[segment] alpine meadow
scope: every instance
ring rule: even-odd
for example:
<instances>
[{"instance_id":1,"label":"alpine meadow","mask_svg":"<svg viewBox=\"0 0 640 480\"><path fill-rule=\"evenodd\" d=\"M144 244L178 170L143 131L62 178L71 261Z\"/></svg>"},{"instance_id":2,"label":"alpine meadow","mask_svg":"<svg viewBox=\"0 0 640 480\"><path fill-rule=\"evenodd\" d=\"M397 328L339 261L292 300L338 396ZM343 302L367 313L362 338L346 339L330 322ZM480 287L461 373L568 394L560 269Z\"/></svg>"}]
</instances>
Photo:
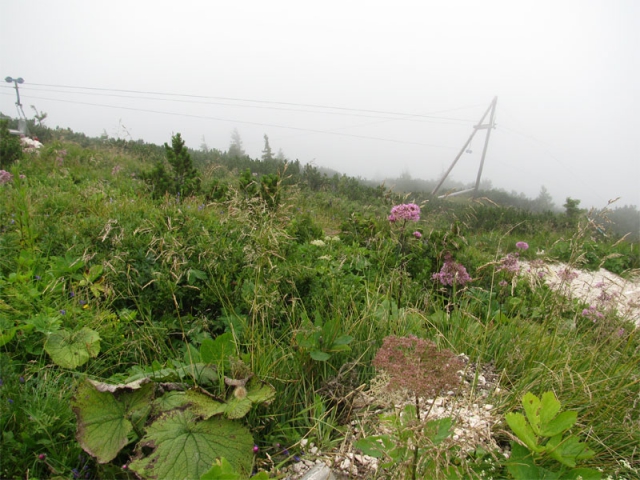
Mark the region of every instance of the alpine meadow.
<instances>
[{"instance_id":1,"label":"alpine meadow","mask_svg":"<svg viewBox=\"0 0 640 480\"><path fill-rule=\"evenodd\" d=\"M494 190L481 191L474 198L433 196L430 188L401 188L401 182L376 184L273 155L266 135L262 159L249 158L241 149L190 148L178 132L162 146L30 125L44 146L26 151L3 119L0 135L0 478L33 479L163 479L300 478L312 468L330 470L340 478L403 479L640 479L640 343L638 305L626 301L640 269L638 210L613 203L600 210L585 210L571 197L561 209L553 210L542 193L537 202ZM627 286L614 292L607 283L592 284L589 297L576 293L580 275L605 271Z\"/></svg>"}]
</instances>

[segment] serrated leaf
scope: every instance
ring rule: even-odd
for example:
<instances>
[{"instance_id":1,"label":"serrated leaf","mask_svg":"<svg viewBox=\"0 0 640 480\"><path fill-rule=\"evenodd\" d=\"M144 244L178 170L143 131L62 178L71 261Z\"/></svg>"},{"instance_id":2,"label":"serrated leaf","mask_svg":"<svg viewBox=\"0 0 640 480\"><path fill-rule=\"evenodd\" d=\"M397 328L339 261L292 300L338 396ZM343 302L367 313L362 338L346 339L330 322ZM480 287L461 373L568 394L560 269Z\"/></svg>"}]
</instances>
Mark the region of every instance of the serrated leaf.
<instances>
[{"instance_id":1,"label":"serrated leaf","mask_svg":"<svg viewBox=\"0 0 640 480\"><path fill-rule=\"evenodd\" d=\"M82 329L76 332L70 332L66 330L61 330L49 335L45 344L45 350L56 364L64 368L73 369L87 362L90 358L95 357L100 353L100 338L98 333L84 326Z\"/></svg>"},{"instance_id":2,"label":"serrated leaf","mask_svg":"<svg viewBox=\"0 0 640 480\"><path fill-rule=\"evenodd\" d=\"M207 419L215 415L218 415L224 413L227 407L225 404L195 390L189 390L185 392L185 400L192 412L203 419Z\"/></svg>"},{"instance_id":3,"label":"serrated leaf","mask_svg":"<svg viewBox=\"0 0 640 480\"><path fill-rule=\"evenodd\" d=\"M451 417L444 417L444 418L429 421L425 426L425 433L434 445L438 445L451 435L451 428L453 424Z\"/></svg>"},{"instance_id":4,"label":"serrated leaf","mask_svg":"<svg viewBox=\"0 0 640 480\"><path fill-rule=\"evenodd\" d=\"M217 460L210 470L203 474L200 478L200 480L240 480L240 476L226 459L222 458Z\"/></svg>"},{"instance_id":5,"label":"serrated leaf","mask_svg":"<svg viewBox=\"0 0 640 480\"><path fill-rule=\"evenodd\" d=\"M582 456L586 452L590 452L586 444L579 441L579 439L575 436L572 435L562 440L558 445L548 451L550 456L563 464L572 468L576 466L576 461L578 456Z\"/></svg>"},{"instance_id":6,"label":"serrated leaf","mask_svg":"<svg viewBox=\"0 0 640 480\"><path fill-rule=\"evenodd\" d=\"M181 407L188 403L186 395L184 391L170 391L155 399L153 403L155 408L161 412L165 412L177 408Z\"/></svg>"},{"instance_id":7,"label":"serrated leaf","mask_svg":"<svg viewBox=\"0 0 640 480\"><path fill-rule=\"evenodd\" d=\"M577 469L572 469L560 477L561 480L601 480L603 474L596 470L588 468L575 468Z\"/></svg>"},{"instance_id":8,"label":"serrated leaf","mask_svg":"<svg viewBox=\"0 0 640 480\"><path fill-rule=\"evenodd\" d=\"M249 380L249 381L246 387L247 389L247 397L251 402L256 403L267 403L271 401L275 396L276 391L273 386L265 382L261 381L254 377Z\"/></svg>"},{"instance_id":9,"label":"serrated leaf","mask_svg":"<svg viewBox=\"0 0 640 480\"><path fill-rule=\"evenodd\" d=\"M544 449L537 445L538 440L536 436L528 423L526 418L520 413L507 413L505 418L509 426L521 441L531 450L539 453Z\"/></svg>"},{"instance_id":10,"label":"serrated leaf","mask_svg":"<svg viewBox=\"0 0 640 480\"><path fill-rule=\"evenodd\" d=\"M540 435L540 410L541 404L540 399L530 392L527 392L524 396L522 402L525 412L531 428L536 435Z\"/></svg>"},{"instance_id":11,"label":"serrated leaf","mask_svg":"<svg viewBox=\"0 0 640 480\"><path fill-rule=\"evenodd\" d=\"M361 450L365 454L377 458L383 458L393 447L393 442L386 436L381 435L379 436L372 436L360 439L354 442L354 447Z\"/></svg>"},{"instance_id":12,"label":"serrated leaf","mask_svg":"<svg viewBox=\"0 0 640 480\"><path fill-rule=\"evenodd\" d=\"M87 379L80 384L72 401L72 407L77 419L77 429L76 438L84 450L91 455L97 458L98 463L106 463L112 460L128 442L128 436L133 428L130 418L135 422L143 421L145 414L149 409L155 386L150 383L136 390L120 392L118 397L107 391L98 391L91 381Z\"/></svg>"},{"instance_id":13,"label":"serrated leaf","mask_svg":"<svg viewBox=\"0 0 640 480\"><path fill-rule=\"evenodd\" d=\"M148 448L153 449L151 453L132 462L128 467L143 479L197 479L210 470L216 459L225 458L241 476L248 477L250 473L253 459L253 438L247 429L237 422L218 417L201 421L190 411L174 410L163 415L149 426L146 434L137 447L140 454Z\"/></svg>"},{"instance_id":14,"label":"serrated leaf","mask_svg":"<svg viewBox=\"0 0 640 480\"><path fill-rule=\"evenodd\" d=\"M543 393L541 401L540 416L540 421L541 425L545 425L553 420L560 410L561 404L557 399L554 393L550 391Z\"/></svg>"},{"instance_id":15,"label":"serrated leaf","mask_svg":"<svg viewBox=\"0 0 640 480\"><path fill-rule=\"evenodd\" d=\"M242 398L238 398L232 395L230 399L227 402L224 412L227 418L232 419L238 419L243 417L251 410L252 402L246 397Z\"/></svg>"},{"instance_id":16,"label":"serrated leaf","mask_svg":"<svg viewBox=\"0 0 640 480\"><path fill-rule=\"evenodd\" d=\"M509 472L515 480L527 480L544 478L540 468L534 464L530 451L526 448L515 442L511 442L511 455L509 459L506 463Z\"/></svg>"},{"instance_id":17,"label":"serrated leaf","mask_svg":"<svg viewBox=\"0 0 640 480\"><path fill-rule=\"evenodd\" d=\"M577 422L577 412L573 411L567 411L561 413L548 423L542 423L541 428L541 435L551 437L563 433L571 428Z\"/></svg>"},{"instance_id":18,"label":"serrated leaf","mask_svg":"<svg viewBox=\"0 0 640 480\"><path fill-rule=\"evenodd\" d=\"M325 352L317 350L315 350L310 352L310 354L311 358L317 361L326 361L331 358L331 355Z\"/></svg>"}]
</instances>

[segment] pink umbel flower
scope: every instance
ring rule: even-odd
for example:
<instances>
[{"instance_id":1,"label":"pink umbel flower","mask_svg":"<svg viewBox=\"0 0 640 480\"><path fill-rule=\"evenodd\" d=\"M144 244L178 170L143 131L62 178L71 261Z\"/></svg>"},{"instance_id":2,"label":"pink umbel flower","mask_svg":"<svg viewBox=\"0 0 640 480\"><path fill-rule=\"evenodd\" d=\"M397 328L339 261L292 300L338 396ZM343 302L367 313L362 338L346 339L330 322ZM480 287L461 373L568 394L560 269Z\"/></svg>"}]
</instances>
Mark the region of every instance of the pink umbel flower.
<instances>
[{"instance_id":1,"label":"pink umbel flower","mask_svg":"<svg viewBox=\"0 0 640 480\"><path fill-rule=\"evenodd\" d=\"M447 285L451 286L458 285L463 286L472 280L472 279L467 272L464 266L454 261L450 255L445 256L445 262L441 269L441 271L432 275L432 279L438 281L443 285Z\"/></svg>"},{"instance_id":2,"label":"pink umbel flower","mask_svg":"<svg viewBox=\"0 0 640 480\"><path fill-rule=\"evenodd\" d=\"M520 241L516 243L516 248L523 251L527 250L529 247L529 246L526 242Z\"/></svg>"},{"instance_id":3,"label":"pink umbel flower","mask_svg":"<svg viewBox=\"0 0 640 480\"><path fill-rule=\"evenodd\" d=\"M391 214L387 217L390 222L394 222L398 220L405 220L418 221L420 218L420 207L415 204L411 203L409 204L402 204L394 206L391 210Z\"/></svg>"},{"instance_id":4,"label":"pink umbel flower","mask_svg":"<svg viewBox=\"0 0 640 480\"><path fill-rule=\"evenodd\" d=\"M591 319L595 324L598 319L600 319L604 318L604 315L600 312L598 311L596 306L594 305L590 305L589 308L585 308L582 312L582 316Z\"/></svg>"},{"instance_id":5,"label":"pink umbel flower","mask_svg":"<svg viewBox=\"0 0 640 480\"><path fill-rule=\"evenodd\" d=\"M505 271L511 273L518 273L520 269L520 265L518 259L518 253L514 254L508 254L500 260L500 265L497 271Z\"/></svg>"},{"instance_id":6,"label":"pink umbel flower","mask_svg":"<svg viewBox=\"0 0 640 480\"><path fill-rule=\"evenodd\" d=\"M414 233L413 231L413 235L416 239L420 239L422 236L421 232L417 231L415 231Z\"/></svg>"},{"instance_id":7,"label":"pink umbel flower","mask_svg":"<svg viewBox=\"0 0 640 480\"><path fill-rule=\"evenodd\" d=\"M0 170L0 184L5 184L11 182L13 178L13 176L11 173L4 170Z\"/></svg>"}]
</instances>

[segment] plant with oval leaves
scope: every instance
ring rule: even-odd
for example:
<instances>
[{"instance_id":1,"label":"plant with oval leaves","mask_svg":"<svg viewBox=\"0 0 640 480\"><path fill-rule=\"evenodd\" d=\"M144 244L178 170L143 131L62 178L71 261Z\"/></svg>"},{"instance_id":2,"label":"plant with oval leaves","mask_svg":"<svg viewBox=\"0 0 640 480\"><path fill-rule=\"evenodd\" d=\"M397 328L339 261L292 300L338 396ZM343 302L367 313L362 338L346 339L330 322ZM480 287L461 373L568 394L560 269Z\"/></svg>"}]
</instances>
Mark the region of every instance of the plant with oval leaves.
<instances>
[{"instance_id":1,"label":"plant with oval leaves","mask_svg":"<svg viewBox=\"0 0 640 480\"><path fill-rule=\"evenodd\" d=\"M588 468L576 468L577 462L591 458L596 454L584 443L579 441L578 437L567 433L577 422L577 412L573 411L560 412L561 404L552 392L545 392L540 399L528 391L524 396L522 402L525 414L511 412L506 415L506 421L523 445L515 441L511 442L512 451L507 466L509 472L516 480L525 480L533 478L539 478L563 480L574 480L580 478L584 480L598 480L602 477L599 471ZM537 464L549 458L560 462L560 468L554 472Z\"/></svg>"}]
</instances>

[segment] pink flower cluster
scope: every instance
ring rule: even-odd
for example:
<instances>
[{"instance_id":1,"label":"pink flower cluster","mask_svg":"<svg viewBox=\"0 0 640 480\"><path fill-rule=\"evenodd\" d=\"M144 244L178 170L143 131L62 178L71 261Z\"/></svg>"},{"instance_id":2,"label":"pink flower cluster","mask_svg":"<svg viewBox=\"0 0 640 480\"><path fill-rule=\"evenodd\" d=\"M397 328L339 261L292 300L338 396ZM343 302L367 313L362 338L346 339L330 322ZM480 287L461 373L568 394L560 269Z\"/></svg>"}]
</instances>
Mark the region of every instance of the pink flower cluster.
<instances>
[{"instance_id":1,"label":"pink flower cluster","mask_svg":"<svg viewBox=\"0 0 640 480\"><path fill-rule=\"evenodd\" d=\"M11 173L4 170L0 170L0 184L5 184L11 182L13 178L13 176Z\"/></svg>"},{"instance_id":2,"label":"pink flower cluster","mask_svg":"<svg viewBox=\"0 0 640 480\"><path fill-rule=\"evenodd\" d=\"M463 286L472 280L472 279L467 272L464 266L454 261L450 255L445 256L445 262L440 272L432 275L432 279L438 281L443 285L447 285L451 286L458 285Z\"/></svg>"},{"instance_id":3,"label":"pink flower cluster","mask_svg":"<svg viewBox=\"0 0 640 480\"><path fill-rule=\"evenodd\" d=\"M409 204L402 204L394 206L391 210L391 214L387 217L390 222L395 222L398 220L405 220L418 221L420 218L420 207L415 204L411 203Z\"/></svg>"},{"instance_id":4,"label":"pink flower cluster","mask_svg":"<svg viewBox=\"0 0 640 480\"><path fill-rule=\"evenodd\" d=\"M592 305L587 308L583 309L582 314L582 316L591 319L595 324L598 319L600 319L604 318L604 315L600 312L598 311L596 305Z\"/></svg>"},{"instance_id":5,"label":"pink flower cluster","mask_svg":"<svg viewBox=\"0 0 640 480\"><path fill-rule=\"evenodd\" d=\"M529 247L529 246L526 242L520 241L516 243L516 248L523 251L527 250Z\"/></svg>"}]
</instances>

